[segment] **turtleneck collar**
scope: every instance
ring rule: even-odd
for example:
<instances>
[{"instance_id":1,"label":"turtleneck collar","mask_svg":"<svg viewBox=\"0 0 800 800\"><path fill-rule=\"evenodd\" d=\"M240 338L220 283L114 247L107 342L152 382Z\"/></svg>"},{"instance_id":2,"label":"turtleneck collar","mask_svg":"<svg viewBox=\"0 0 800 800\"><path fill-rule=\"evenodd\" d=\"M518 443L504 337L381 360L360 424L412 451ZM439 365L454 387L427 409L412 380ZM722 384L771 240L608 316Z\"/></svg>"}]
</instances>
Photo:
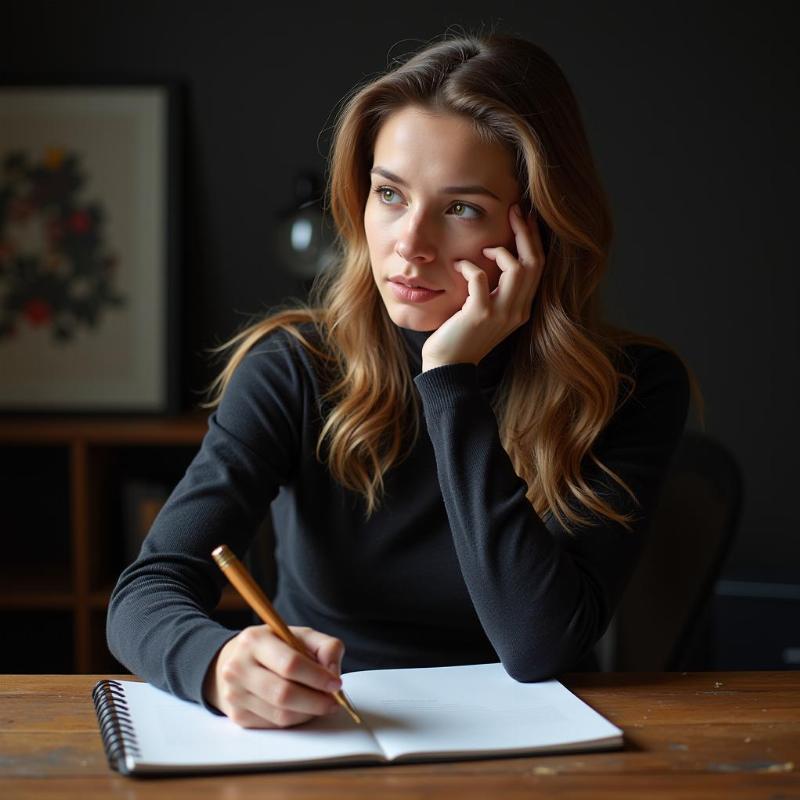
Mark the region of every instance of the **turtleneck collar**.
<instances>
[{"instance_id":1,"label":"turtleneck collar","mask_svg":"<svg viewBox=\"0 0 800 800\"><path fill-rule=\"evenodd\" d=\"M479 363L477 367L479 385L482 390L494 391L502 379L506 366L511 359L518 336L521 329L517 329L491 350ZM397 326L409 357L409 363L414 377L421 372L422 362L421 351L425 343L433 331L415 331Z\"/></svg>"}]
</instances>

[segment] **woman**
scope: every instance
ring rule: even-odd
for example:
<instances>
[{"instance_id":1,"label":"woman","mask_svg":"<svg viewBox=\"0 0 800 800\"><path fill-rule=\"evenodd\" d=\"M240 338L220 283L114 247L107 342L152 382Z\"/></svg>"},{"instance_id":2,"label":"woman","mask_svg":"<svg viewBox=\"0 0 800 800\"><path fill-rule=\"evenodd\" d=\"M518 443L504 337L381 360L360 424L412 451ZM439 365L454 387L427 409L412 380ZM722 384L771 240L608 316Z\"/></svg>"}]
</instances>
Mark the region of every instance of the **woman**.
<instances>
[{"instance_id":1,"label":"woman","mask_svg":"<svg viewBox=\"0 0 800 800\"><path fill-rule=\"evenodd\" d=\"M606 267L613 227L572 92L557 65L537 46L512 36L466 36L438 41L352 94L339 113L332 146L329 200L341 243L340 263L315 283L309 304L271 314L234 337L232 357L214 385L209 430L196 457L153 525L137 561L123 572L111 599L108 641L118 659L153 684L226 714L241 726L290 726L339 709L328 692L340 686L339 670L502 661L510 675L525 682L592 665L593 647L605 630L636 562L661 481L686 420L690 382L686 367L664 344L604 325L598 313L598 288ZM223 541L241 554L271 507L276 530L279 584L275 605L316 658L296 655L263 625L232 632L209 619L225 581L209 555Z\"/></svg>"}]
</instances>

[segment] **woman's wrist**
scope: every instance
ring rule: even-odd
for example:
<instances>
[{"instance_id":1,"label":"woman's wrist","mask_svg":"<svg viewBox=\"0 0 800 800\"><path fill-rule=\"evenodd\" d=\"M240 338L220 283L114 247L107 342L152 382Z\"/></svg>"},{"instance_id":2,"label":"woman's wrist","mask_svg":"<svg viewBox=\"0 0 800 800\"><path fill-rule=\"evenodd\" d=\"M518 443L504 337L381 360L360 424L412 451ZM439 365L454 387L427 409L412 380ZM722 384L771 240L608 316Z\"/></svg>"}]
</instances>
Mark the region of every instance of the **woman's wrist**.
<instances>
[{"instance_id":1,"label":"woman's wrist","mask_svg":"<svg viewBox=\"0 0 800 800\"><path fill-rule=\"evenodd\" d=\"M203 681L202 690L203 699L209 705L221 713L220 702L218 691L217 668L220 657L223 651L233 639L230 639L216 652L209 664Z\"/></svg>"},{"instance_id":2,"label":"woman's wrist","mask_svg":"<svg viewBox=\"0 0 800 800\"><path fill-rule=\"evenodd\" d=\"M457 364L470 364L474 363L469 361L449 362L439 362L423 358L421 368L421 372L424 372L441 367L450 366Z\"/></svg>"}]
</instances>

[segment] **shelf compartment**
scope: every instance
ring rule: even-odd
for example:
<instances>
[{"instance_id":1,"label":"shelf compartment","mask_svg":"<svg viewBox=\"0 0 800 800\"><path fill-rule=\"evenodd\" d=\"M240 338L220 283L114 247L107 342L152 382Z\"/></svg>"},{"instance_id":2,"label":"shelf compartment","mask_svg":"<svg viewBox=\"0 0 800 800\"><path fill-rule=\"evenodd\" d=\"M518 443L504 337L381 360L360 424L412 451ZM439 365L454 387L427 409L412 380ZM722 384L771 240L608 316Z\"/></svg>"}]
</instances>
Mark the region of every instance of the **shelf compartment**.
<instances>
[{"instance_id":1,"label":"shelf compartment","mask_svg":"<svg viewBox=\"0 0 800 800\"><path fill-rule=\"evenodd\" d=\"M70 564L70 451L68 447L56 445L39 445L30 447L2 442L0 446L0 484L3 488L2 528L3 532L3 572L16 573L19 569L24 573ZM0 594L4 589L0 583Z\"/></svg>"},{"instance_id":2,"label":"shelf compartment","mask_svg":"<svg viewBox=\"0 0 800 800\"><path fill-rule=\"evenodd\" d=\"M70 571L68 566L49 565L36 568L15 569L12 573L7 565L0 574L0 609L42 609L49 608L69 610L73 608L76 601L74 593L71 589Z\"/></svg>"},{"instance_id":3,"label":"shelf compartment","mask_svg":"<svg viewBox=\"0 0 800 800\"><path fill-rule=\"evenodd\" d=\"M199 444L207 429L208 414L195 412L178 417L73 418L69 417L52 417L40 418L24 416L13 416L0 419L0 441L23 444L69 444L77 440L88 443L137 445L148 444L169 446L175 444Z\"/></svg>"},{"instance_id":4,"label":"shelf compartment","mask_svg":"<svg viewBox=\"0 0 800 800\"><path fill-rule=\"evenodd\" d=\"M64 674L73 672L74 658L73 631L73 617L70 612L58 610L4 610L0 611L0 627L3 631L3 647L0 651L0 672L7 674Z\"/></svg>"},{"instance_id":5,"label":"shelf compartment","mask_svg":"<svg viewBox=\"0 0 800 800\"><path fill-rule=\"evenodd\" d=\"M164 500L179 482L198 450L197 444L186 443L158 446L141 442L134 446L129 444L88 445L87 450L87 490L92 499L87 544L94 556L88 578L90 592L104 589L109 583L113 583L131 559L129 549L137 551L146 530L139 530L139 517L135 518L126 501L126 487L150 487L159 500ZM135 541L136 545L126 544L127 539Z\"/></svg>"}]
</instances>

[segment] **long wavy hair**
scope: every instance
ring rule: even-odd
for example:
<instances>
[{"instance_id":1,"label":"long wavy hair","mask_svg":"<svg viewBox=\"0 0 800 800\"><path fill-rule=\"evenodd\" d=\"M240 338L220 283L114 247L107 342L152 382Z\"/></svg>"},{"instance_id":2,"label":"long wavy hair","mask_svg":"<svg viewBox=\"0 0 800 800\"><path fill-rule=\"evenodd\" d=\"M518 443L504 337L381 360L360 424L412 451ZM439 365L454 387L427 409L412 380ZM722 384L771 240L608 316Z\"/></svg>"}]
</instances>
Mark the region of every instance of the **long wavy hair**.
<instances>
[{"instance_id":1,"label":"long wavy hair","mask_svg":"<svg viewBox=\"0 0 800 800\"><path fill-rule=\"evenodd\" d=\"M600 182L575 97L562 71L548 54L529 41L508 34L467 34L434 40L417 53L396 60L386 72L356 87L340 104L333 128L326 202L337 231L338 263L316 277L307 301L274 309L213 351L234 350L222 371L209 387L209 409L217 405L242 358L264 336L280 329L297 338L329 377L323 399L329 406L317 443L317 457L341 485L364 496L367 518L380 506L386 472L408 454L420 431L420 408L399 330L391 321L373 279L363 221L370 185L369 174L377 132L390 114L409 105L469 118L482 139L504 144L513 155L523 203L537 211L547 261L528 321L519 332L516 348L493 403L502 442L518 475L528 484L527 497L538 515L554 514L565 528L588 522L574 503L630 529L634 515L607 502L589 483L582 471L587 459L622 486L638 506L630 486L596 458L591 447L616 410L634 390L634 380L625 369L624 345L641 342L675 352L662 341L616 328L600 320L598 288L607 266L613 228L609 204ZM692 391L702 416L702 397L693 374L687 367ZM316 335L305 336L310 322Z\"/></svg>"}]
</instances>

